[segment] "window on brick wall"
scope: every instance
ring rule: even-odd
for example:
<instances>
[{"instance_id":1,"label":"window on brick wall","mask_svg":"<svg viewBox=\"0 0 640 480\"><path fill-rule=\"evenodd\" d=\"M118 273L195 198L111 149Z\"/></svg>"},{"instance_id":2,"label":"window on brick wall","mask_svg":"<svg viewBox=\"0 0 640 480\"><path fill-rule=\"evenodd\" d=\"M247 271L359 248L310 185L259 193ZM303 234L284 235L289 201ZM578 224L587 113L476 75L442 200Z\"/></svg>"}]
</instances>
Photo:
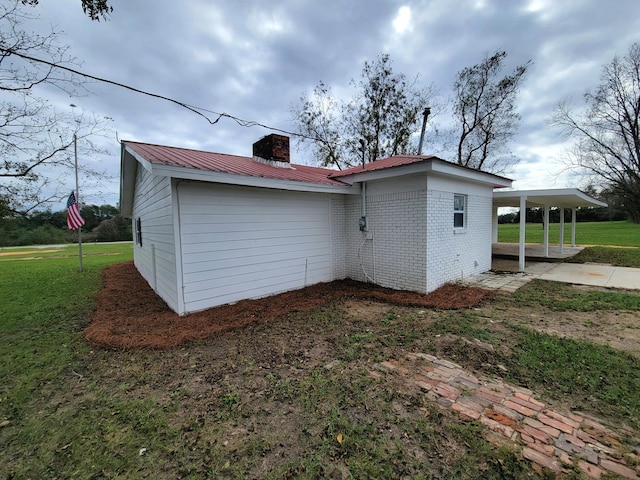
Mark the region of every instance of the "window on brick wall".
<instances>
[{"instance_id":1,"label":"window on brick wall","mask_svg":"<svg viewBox=\"0 0 640 480\"><path fill-rule=\"evenodd\" d=\"M466 205L466 195L454 194L454 229L464 229L466 225L465 211Z\"/></svg>"}]
</instances>

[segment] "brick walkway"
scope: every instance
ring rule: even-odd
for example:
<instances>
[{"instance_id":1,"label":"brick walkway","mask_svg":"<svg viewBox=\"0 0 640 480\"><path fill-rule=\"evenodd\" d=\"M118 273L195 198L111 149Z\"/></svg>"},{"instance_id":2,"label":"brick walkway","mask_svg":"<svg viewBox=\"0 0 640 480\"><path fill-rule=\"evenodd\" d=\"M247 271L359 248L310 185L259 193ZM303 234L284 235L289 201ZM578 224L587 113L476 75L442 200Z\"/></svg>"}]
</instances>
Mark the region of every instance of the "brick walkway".
<instances>
[{"instance_id":1,"label":"brick walkway","mask_svg":"<svg viewBox=\"0 0 640 480\"><path fill-rule=\"evenodd\" d=\"M398 375L404 380L417 386L440 407L453 410L466 420L480 422L496 434L493 438L511 442L524 459L531 461L538 470L544 468L557 473L574 464L589 477L598 479L607 472L614 472L623 478L636 479L640 476L640 458L629 451L618 434L605 426L593 417L583 414L560 412L546 408L545 403L536 400L530 390L512 386L494 379L474 376L466 372L458 365L424 353L408 353L402 361L390 360L379 363L371 375Z\"/></svg>"}]
</instances>

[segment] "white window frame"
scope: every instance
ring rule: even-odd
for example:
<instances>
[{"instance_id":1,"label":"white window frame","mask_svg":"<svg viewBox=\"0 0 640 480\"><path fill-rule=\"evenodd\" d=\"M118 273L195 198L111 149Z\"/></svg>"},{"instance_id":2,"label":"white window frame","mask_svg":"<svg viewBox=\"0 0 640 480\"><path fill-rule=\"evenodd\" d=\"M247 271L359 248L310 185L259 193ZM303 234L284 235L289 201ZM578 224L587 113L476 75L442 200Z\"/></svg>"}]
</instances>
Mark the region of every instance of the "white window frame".
<instances>
[{"instance_id":1,"label":"white window frame","mask_svg":"<svg viewBox=\"0 0 640 480\"><path fill-rule=\"evenodd\" d=\"M466 213L467 209L467 195L459 194L454 194L453 216L453 220L454 232L459 233L464 232L467 227L467 217ZM462 226L456 226L456 219L460 214L462 217ZM457 208L459 203L458 198L462 198L462 208Z\"/></svg>"}]
</instances>

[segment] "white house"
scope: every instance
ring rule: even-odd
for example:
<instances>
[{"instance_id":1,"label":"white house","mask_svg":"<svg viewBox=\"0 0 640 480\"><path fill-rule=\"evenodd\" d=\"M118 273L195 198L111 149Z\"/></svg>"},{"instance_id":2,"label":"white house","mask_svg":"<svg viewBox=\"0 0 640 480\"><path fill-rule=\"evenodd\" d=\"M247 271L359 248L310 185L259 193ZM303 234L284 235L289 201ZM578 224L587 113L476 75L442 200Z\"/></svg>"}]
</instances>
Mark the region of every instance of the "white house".
<instances>
[{"instance_id":1,"label":"white house","mask_svg":"<svg viewBox=\"0 0 640 480\"><path fill-rule=\"evenodd\" d=\"M134 229L134 262L139 272L172 309L181 315L248 298L258 298L318 283L347 278L375 283L390 288L429 292L444 284L491 269L493 189L512 185L510 179L461 167L432 156L396 156L340 171L289 163L289 138L271 134L253 144L253 158L122 141L120 202L122 214L132 218Z\"/></svg>"}]
</instances>

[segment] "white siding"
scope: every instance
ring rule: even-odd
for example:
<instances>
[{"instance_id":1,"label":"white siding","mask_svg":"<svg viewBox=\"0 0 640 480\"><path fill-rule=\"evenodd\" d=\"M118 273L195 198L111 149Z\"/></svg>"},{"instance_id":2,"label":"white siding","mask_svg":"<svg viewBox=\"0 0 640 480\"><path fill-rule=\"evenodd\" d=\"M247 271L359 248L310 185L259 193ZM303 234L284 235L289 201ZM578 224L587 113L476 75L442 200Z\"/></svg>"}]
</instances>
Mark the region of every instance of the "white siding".
<instances>
[{"instance_id":1,"label":"white siding","mask_svg":"<svg viewBox=\"0 0 640 480\"><path fill-rule=\"evenodd\" d=\"M331 199L331 232L332 254L333 275L332 276L334 280L345 279L347 275L346 260L348 252L347 247L347 235L346 228L347 222L345 221L346 209L346 195L334 195Z\"/></svg>"},{"instance_id":2,"label":"white siding","mask_svg":"<svg viewBox=\"0 0 640 480\"><path fill-rule=\"evenodd\" d=\"M258 298L334 279L331 252L331 208L329 195L191 182L178 185L185 311L192 312L248 298Z\"/></svg>"},{"instance_id":3,"label":"white siding","mask_svg":"<svg viewBox=\"0 0 640 480\"><path fill-rule=\"evenodd\" d=\"M154 176L138 164L135 185L135 192L132 217L134 236L134 263L141 274L160 297L164 299L173 310L178 310L178 301L174 234L174 229L172 217L171 186L169 178ZM141 219L142 241L141 248L135 241L136 221L137 217Z\"/></svg>"}]
</instances>

